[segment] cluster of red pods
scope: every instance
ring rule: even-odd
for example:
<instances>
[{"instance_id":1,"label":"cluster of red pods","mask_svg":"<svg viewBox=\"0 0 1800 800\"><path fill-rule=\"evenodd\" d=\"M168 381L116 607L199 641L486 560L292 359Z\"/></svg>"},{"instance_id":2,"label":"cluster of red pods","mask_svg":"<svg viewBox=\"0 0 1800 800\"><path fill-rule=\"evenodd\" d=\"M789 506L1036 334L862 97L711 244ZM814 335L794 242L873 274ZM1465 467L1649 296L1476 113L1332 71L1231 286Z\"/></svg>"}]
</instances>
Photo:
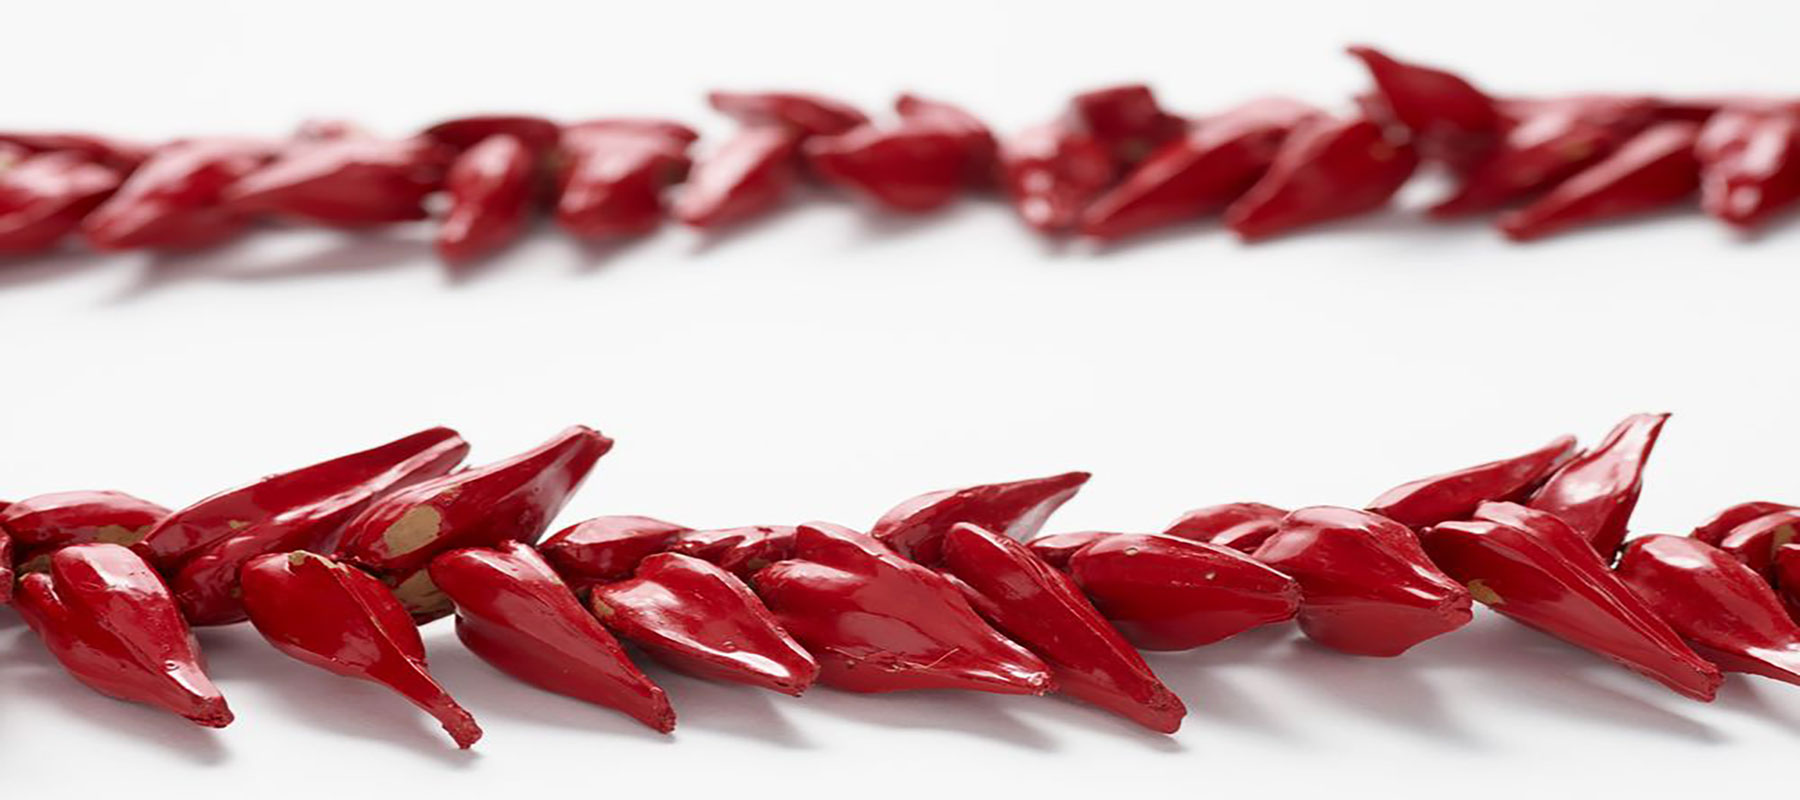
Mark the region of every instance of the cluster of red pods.
<instances>
[{"instance_id":1,"label":"cluster of red pods","mask_svg":"<svg viewBox=\"0 0 1800 800\"><path fill-rule=\"evenodd\" d=\"M803 93L713 92L710 105L742 124L735 136L693 159L698 133L676 121L614 117L567 124L533 116L478 116L445 121L404 139L383 138L342 121L313 121L285 139L193 137L152 147L90 134L0 132L0 256L46 252L75 235L94 250L189 249L222 243L263 219L352 229L427 218L441 208L435 246L446 261L465 262L493 253L517 238L542 210L577 238L601 240L649 234L667 215L700 229L722 228L772 211L803 181L824 184L884 209L916 214L938 209L967 194L998 188L1035 230L1113 240L1218 213L1237 235L1251 241L1381 208L1425 164L1447 170L1458 186L1428 213L1437 218L1501 212L1497 225L1509 237L1525 241L1586 224L1679 206L1698 194L1704 211L1737 227L1754 227L1800 200L1800 100L1764 98L1673 100L1645 95L1497 97L1446 71L1396 60L1370 47L1352 47L1376 84L1351 113L1335 114L1285 97L1264 98L1192 118L1168 112L1144 84L1111 87L1079 94L1055 120L1002 139L958 106L910 95L897 98L893 122L878 123L845 102Z\"/></svg>"},{"instance_id":2,"label":"cluster of red pods","mask_svg":"<svg viewBox=\"0 0 1800 800\"><path fill-rule=\"evenodd\" d=\"M434 716L463 748L481 736L475 721L429 673L418 625L454 613L460 641L498 669L532 685L621 711L665 733L676 724L669 698L631 660L620 640L681 673L797 695L816 682L853 693L941 689L1036 695L1061 693L1160 732L1175 732L1187 710L1137 652L1192 649L1292 618L1313 642L1353 656L1392 657L1471 621L1473 601L1696 698L1710 701L1727 670L1800 683L1800 507L1764 501L1733 505L1686 535L1626 535L1647 460L1668 415L1631 415L1589 450L1565 435L1532 452L1406 483L1357 508L1318 506L1291 511L1246 501L1187 511L1160 533L1073 532L1038 536L1045 520L1089 479L1085 472L931 492L901 502L862 532L826 522L700 530L637 515L589 518L538 541L612 440L580 425L525 453L481 467L459 468L468 445L443 427L215 494L176 512L120 492L69 492L23 499L0 510L0 565L3 591L68 672L101 693L170 710L202 725L224 727L233 715L205 671L192 627L249 622L279 651L324 670L385 685Z\"/></svg>"}]
</instances>

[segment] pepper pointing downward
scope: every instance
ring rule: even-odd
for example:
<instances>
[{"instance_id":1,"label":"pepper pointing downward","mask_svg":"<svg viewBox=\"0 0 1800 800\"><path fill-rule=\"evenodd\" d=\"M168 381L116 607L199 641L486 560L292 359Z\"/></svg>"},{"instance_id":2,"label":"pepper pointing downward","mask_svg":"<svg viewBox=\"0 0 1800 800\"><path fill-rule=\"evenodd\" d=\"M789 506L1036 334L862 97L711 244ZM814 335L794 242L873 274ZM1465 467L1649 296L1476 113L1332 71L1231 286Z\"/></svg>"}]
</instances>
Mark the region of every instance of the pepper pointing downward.
<instances>
[{"instance_id":1,"label":"pepper pointing downward","mask_svg":"<svg viewBox=\"0 0 1800 800\"><path fill-rule=\"evenodd\" d=\"M1695 539L1668 535L1656 535L1633 539L1625 549L1617 569L1619 576L1706 659L1728 671L1751 673L1800 685L1800 628L1788 614L1776 593L1752 570L1719 549Z\"/></svg>"}]
</instances>

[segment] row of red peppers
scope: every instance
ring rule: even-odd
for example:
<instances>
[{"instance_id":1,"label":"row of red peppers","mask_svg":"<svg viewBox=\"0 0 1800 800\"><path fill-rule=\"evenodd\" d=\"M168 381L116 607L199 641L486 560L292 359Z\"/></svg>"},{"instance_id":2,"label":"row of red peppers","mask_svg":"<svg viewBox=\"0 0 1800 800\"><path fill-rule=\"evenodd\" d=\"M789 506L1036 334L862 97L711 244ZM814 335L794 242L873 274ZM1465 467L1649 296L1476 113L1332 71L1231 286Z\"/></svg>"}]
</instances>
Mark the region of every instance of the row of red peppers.
<instances>
[{"instance_id":1,"label":"row of red peppers","mask_svg":"<svg viewBox=\"0 0 1800 800\"><path fill-rule=\"evenodd\" d=\"M343 121L309 121L287 140L195 137L152 147L89 134L0 133L0 254L44 253L75 233L95 250L192 249L231 239L262 218L351 229L428 218L438 192L448 195L435 242L444 259L462 263L494 252L520 236L534 216L547 209L565 231L588 240L636 236L654 231L666 214L699 229L719 228L770 212L803 180L825 183L888 210L929 212L972 192L998 186L1033 229L1112 240L1216 213L1248 241L1382 208L1423 164L1451 172L1459 185L1429 213L1444 218L1500 211L1499 228L1512 239L1533 239L1576 226L1677 206L1697 194L1706 212L1738 227L1754 227L1800 200L1800 100L1760 98L1675 101L1640 95L1497 97L1450 73L1393 59L1370 47L1352 47L1375 81L1354 112L1338 115L1292 99L1268 98L1189 118L1164 110L1146 85L1125 85L1083 93L1057 119L1001 140L977 117L954 105L905 94L896 99L894 121L882 123L835 99L800 93L712 93L710 105L741 123L737 134L696 161L689 153L699 134L678 122L615 117L564 125L532 116L479 116L446 121L404 140L384 139ZM666 205L665 190L685 181Z\"/></svg>"},{"instance_id":2,"label":"row of red peppers","mask_svg":"<svg viewBox=\"0 0 1800 800\"><path fill-rule=\"evenodd\" d=\"M1531 452L1400 485L1360 508L1318 506L1291 511L1246 501L1192 510L1159 533L1078 532L1036 536L1047 518L1089 480L1083 472L927 493L900 503L863 532L827 523L701 530L641 516L595 517L538 541L612 441L588 427L572 427L531 451L486 466L458 468L469 448L453 430L438 428L219 493L175 512L120 492L70 492L33 497L0 507L0 553L17 609L69 672L101 693L165 708L205 726L226 726L233 716L204 669L192 627L250 621L278 650L320 668L387 686L435 717L463 748L481 736L475 721L430 674L418 625L453 613L461 642L501 671L548 690L619 710L662 732L676 723L668 696L626 656L621 639L681 673L797 695L816 682L855 693L944 688L1033 695L1061 692L1160 732L1175 732L1186 712L1181 700L1155 676L1137 650L1186 650L1292 618L1312 641L1348 654L1389 658L1470 622L1474 602L1614 661L1696 699L1711 700L1725 669L1800 683L1800 507L1761 501L1732 506L1686 535L1626 536L1647 461L1668 415L1634 414L1586 451L1567 435Z\"/></svg>"}]
</instances>

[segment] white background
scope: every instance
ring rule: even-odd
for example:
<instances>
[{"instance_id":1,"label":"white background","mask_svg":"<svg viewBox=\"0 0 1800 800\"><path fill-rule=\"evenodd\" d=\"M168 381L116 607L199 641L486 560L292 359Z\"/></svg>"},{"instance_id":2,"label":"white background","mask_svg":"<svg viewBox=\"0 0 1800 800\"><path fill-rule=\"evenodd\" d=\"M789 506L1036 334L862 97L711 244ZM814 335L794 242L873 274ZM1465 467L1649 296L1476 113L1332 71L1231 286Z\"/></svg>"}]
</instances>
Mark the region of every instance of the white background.
<instances>
[{"instance_id":1,"label":"white background","mask_svg":"<svg viewBox=\"0 0 1800 800\"><path fill-rule=\"evenodd\" d=\"M572 422L592 423L620 441L561 519L641 512L704 527L826 519L862 526L916 491L1081 468L1097 476L1049 529L1154 530L1187 507L1225 501L1358 504L1397 482L1531 448L1564 431L1592 441L1629 411L1673 410L1633 528L1681 532L1718 507L1748 498L1800 499L1795 463L1800 224L1747 243L1693 214L1509 247L1481 225L1430 226L1403 210L1245 248L1208 223L1106 252L1050 246L1024 231L1001 204L977 199L925 220L878 218L843 202L813 201L709 244L680 229L617 248L582 249L547 230L468 280L454 283L431 261L425 226L364 236L273 232L198 258L82 257L0 266L0 495L111 487L177 507L218 489L443 423L462 430L483 462L514 453ZM952 693L864 698L820 689L800 701L657 673L681 714L677 734L661 738L616 714L514 684L461 650L445 622L427 629L435 672L488 730L474 753L457 753L430 721L394 696L287 661L245 628L203 631L202 642L239 721L220 733L95 695L63 675L11 612L0 611L0 797L382 796L759 796L1255 796L1272 788L1343 795L1505 797L1556 788L1624 795L1658 789L1732 796L1777 788L1800 728L1800 688L1737 676L1705 707L1493 615L1393 662L1335 656L1278 629L1152 662L1193 709L1181 735L1163 739L1065 702ZM5 11L6 126L89 127L150 138L196 132L280 133L307 114L347 114L396 135L456 112L521 109L563 117L661 112L727 131L701 104L705 88L789 86L828 91L877 110L902 88L962 101L1007 130L1051 115L1069 92L1122 79L1152 80L1170 107L1197 113L1267 91L1338 104L1366 80L1339 48L1358 40L1461 69L1496 91L1659 90L1699 93L1794 90L1800 77L1792 2L1078 3L364 3L19 3ZM1405 198L1415 207L1436 190L1421 182Z\"/></svg>"}]
</instances>

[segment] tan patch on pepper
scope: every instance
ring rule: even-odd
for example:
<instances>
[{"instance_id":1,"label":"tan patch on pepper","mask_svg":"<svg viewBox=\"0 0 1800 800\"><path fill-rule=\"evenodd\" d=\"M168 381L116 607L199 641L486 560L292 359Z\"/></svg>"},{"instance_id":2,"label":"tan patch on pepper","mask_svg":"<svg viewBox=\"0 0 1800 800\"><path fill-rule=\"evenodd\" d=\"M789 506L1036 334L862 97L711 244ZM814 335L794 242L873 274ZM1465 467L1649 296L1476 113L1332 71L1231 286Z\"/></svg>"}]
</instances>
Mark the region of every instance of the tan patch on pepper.
<instances>
[{"instance_id":1,"label":"tan patch on pepper","mask_svg":"<svg viewBox=\"0 0 1800 800\"><path fill-rule=\"evenodd\" d=\"M1503 598L1483 581L1478 579L1468 582L1467 588L1473 599L1487 606L1495 606L1504 603Z\"/></svg>"},{"instance_id":2,"label":"tan patch on pepper","mask_svg":"<svg viewBox=\"0 0 1800 800\"><path fill-rule=\"evenodd\" d=\"M598 617L603 619L612 616L615 612L610 606L598 598L591 599L591 606L593 611Z\"/></svg>"},{"instance_id":3,"label":"tan patch on pepper","mask_svg":"<svg viewBox=\"0 0 1800 800\"><path fill-rule=\"evenodd\" d=\"M399 599L409 612L417 616L451 611L453 607L451 600L432 581L427 570L420 569L394 587L394 595Z\"/></svg>"},{"instance_id":4,"label":"tan patch on pepper","mask_svg":"<svg viewBox=\"0 0 1800 800\"><path fill-rule=\"evenodd\" d=\"M415 551L435 541L442 526L442 514L434 506L422 505L411 509L389 526L381 537L391 556L401 555Z\"/></svg>"},{"instance_id":5,"label":"tan patch on pepper","mask_svg":"<svg viewBox=\"0 0 1800 800\"><path fill-rule=\"evenodd\" d=\"M139 543L149 531L150 526L143 526L134 530L121 525L114 524L95 529L94 538L96 542L123 545L130 545Z\"/></svg>"}]
</instances>

